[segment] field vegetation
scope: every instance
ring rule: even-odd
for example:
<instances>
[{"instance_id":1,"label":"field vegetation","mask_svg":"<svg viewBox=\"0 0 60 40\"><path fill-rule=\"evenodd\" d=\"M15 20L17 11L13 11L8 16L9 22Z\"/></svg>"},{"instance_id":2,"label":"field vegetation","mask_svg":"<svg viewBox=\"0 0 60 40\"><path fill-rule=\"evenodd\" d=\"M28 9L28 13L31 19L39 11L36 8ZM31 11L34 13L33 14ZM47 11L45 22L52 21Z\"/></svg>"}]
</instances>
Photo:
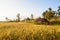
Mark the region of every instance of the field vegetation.
<instances>
[{"instance_id":1,"label":"field vegetation","mask_svg":"<svg viewBox=\"0 0 60 40\"><path fill-rule=\"evenodd\" d=\"M18 22L0 22L0 40L60 40L60 25L37 25L32 23Z\"/></svg>"}]
</instances>

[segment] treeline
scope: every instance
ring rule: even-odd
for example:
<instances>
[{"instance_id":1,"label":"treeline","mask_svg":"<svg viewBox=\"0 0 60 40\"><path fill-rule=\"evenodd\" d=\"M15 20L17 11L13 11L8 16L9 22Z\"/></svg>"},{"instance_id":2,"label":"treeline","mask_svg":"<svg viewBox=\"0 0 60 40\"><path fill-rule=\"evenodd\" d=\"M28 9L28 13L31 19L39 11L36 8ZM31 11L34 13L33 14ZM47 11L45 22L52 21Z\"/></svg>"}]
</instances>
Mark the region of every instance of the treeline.
<instances>
[{"instance_id":1,"label":"treeline","mask_svg":"<svg viewBox=\"0 0 60 40\"><path fill-rule=\"evenodd\" d=\"M20 14L19 12L16 16L16 18L14 20L10 19L7 17L5 18L7 22L32 22L30 21L34 20L34 15L32 13L30 18L28 17L22 20L21 21Z\"/></svg>"},{"instance_id":2,"label":"treeline","mask_svg":"<svg viewBox=\"0 0 60 40\"><path fill-rule=\"evenodd\" d=\"M19 12L16 16L17 18L13 20L12 20L7 17L5 18L7 22L20 22L20 16Z\"/></svg>"},{"instance_id":3,"label":"treeline","mask_svg":"<svg viewBox=\"0 0 60 40\"><path fill-rule=\"evenodd\" d=\"M20 14L19 13L16 15L17 19L11 20L7 17L6 18L7 21L14 22L22 22L20 21L25 22L34 22L39 23L37 22L42 23L47 24L45 23L50 24L60 24L60 7L59 5L57 10L53 10L52 8L48 8L48 10L44 11L42 14L42 18L40 17L34 19L34 15L32 13L30 18L28 17L22 20L20 20ZM36 20L37 20L37 21L36 22Z\"/></svg>"},{"instance_id":4,"label":"treeline","mask_svg":"<svg viewBox=\"0 0 60 40\"><path fill-rule=\"evenodd\" d=\"M46 11L42 13L43 18L47 19L50 23L54 24L54 23L56 24L60 24L60 5L56 11L52 10L52 8L48 8L48 10L46 10Z\"/></svg>"},{"instance_id":5,"label":"treeline","mask_svg":"<svg viewBox=\"0 0 60 40\"><path fill-rule=\"evenodd\" d=\"M50 21L53 17L54 18L60 17L60 5L57 10L57 11L52 10L52 8L47 8L49 9L42 13L42 14L44 18Z\"/></svg>"}]
</instances>

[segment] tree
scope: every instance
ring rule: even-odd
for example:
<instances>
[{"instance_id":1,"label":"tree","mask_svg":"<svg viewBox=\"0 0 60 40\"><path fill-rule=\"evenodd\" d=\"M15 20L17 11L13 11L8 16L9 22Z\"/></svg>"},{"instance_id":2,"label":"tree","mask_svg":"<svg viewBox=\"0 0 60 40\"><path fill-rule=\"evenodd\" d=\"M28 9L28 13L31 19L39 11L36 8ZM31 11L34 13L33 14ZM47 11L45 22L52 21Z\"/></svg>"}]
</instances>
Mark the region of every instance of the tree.
<instances>
[{"instance_id":1,"label":"tree","mask_svg":"<svg viewBox=\"0 0 60 40\"><path fill-rule=\"evenodd\" d=\"M20 19L20 14L18 12L17 16L17 20L19 23Z\"/></svg>"},{"instance_id":2,"label":"tree","mask_svg":"<svg viewBox=\"0 0 60 40\"><path fill-rule=\"evenodd\" d=\"M52 8L48 8L48 11L51 12L52 10Z\"/></svg>"},{"instance_id":3,"label":"tree","mask_svg":"<svg viewBox=\"0 0 60 40\"><path fill-rule=\"evenodd\" d=\"M58 10L58 14L60 17L60 7L59 5L57 12Z\"/></svg>"},{"instance_id":4,"label":"tree","mask_svg":"<svg viewBox=\"0 0 60 40\"><path fill-rule=\"evenodd\" d=\"M57 11L53 11L55 17L59 16L58 15Z\"/></svg>"},{"instance_id":5,"label":"tree","mask_svg":"<svg viewBox=\"0 0 60 40\"><path fill-rule=\"evenodd\" d=\"M8 21L8 17L4 18Z\"/></svg>"},{"instance_id":6,"label":"tree","mask_svg":"<svg viewBox=\"0 0 60 40\"><path fill-rule=\"evenodd\" d=\"M58 8L58 11L60 11L60 5Z\"/></svg>"},{"instance_id":7,"label":"tree","mask_svg":"<svg viewBox=\"0 0 60 40\"><path fill-rule=\"evenodd\" d=\"M46 11L42 13L44 19L45 18L47 17L45 16L48 11L46 9Z\"/></svg>"},{"instance_id":8,"label":"tree","mask_svg":"<svg viewBox=\"0 0 60 40\"><path fill-rule=\"evenodd\" d=\"M48 8L48 12L47 9L44 13L43 11L43 14L42 14L45 19L50 20L54 15L54 13L53 13L51 8Z\"/></svg>"},{"instance_id":9,"label":"tree","mask_svg":"<svg viewBox=\"0 0 60 40\"><path fill-rule=\"evenodd\" d=\"M33 14L31 14L31 18L33 21Z\"/></svg>"},{"instance_id":10,"label":"tree","mask_svg":"<svg viewBox=\"0 0 60 40\"><path fill-rule=\"evenodd\" d=\"M5 21L11 21L8 17L4 18L7 20Z\"/></svg>"}]
</instances>

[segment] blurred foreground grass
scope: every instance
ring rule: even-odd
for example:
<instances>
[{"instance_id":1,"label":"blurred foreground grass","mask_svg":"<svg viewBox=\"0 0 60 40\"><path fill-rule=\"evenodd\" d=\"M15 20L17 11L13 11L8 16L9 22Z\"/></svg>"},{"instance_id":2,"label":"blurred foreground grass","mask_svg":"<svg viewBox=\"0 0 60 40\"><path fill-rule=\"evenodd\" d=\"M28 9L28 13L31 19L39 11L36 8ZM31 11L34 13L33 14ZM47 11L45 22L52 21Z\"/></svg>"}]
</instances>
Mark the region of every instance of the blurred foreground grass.
<instances>
[{"instance_id":1,"label":"blurred foreground grass","mask_svg":"<svg viewBox=\"0 0 60 40\"><path fill-rule=\"evenodd\" d=\"M36 25L31 23L17 22L3 22L1 23L0 21L0 40L60 40L60 25Z\"/></svg>"}]
</instances>

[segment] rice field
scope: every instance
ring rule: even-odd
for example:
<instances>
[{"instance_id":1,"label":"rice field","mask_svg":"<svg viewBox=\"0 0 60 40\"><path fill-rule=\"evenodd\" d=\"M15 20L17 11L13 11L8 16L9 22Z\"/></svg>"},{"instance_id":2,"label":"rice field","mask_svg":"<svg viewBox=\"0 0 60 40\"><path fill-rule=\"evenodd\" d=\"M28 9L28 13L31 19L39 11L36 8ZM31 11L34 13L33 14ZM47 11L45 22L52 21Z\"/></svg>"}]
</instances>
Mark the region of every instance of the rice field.
<instances>
[{"instance_id":1,"label":"rice field","mask_svg":"<svg viewBox=\"0 0 60 40\"><path fill-rule=\"evenodd\" d=\"M18 22L0 22L0 40L60 40L60 25L36 25L32 23Z\"/></svg>"}]
</instances>

